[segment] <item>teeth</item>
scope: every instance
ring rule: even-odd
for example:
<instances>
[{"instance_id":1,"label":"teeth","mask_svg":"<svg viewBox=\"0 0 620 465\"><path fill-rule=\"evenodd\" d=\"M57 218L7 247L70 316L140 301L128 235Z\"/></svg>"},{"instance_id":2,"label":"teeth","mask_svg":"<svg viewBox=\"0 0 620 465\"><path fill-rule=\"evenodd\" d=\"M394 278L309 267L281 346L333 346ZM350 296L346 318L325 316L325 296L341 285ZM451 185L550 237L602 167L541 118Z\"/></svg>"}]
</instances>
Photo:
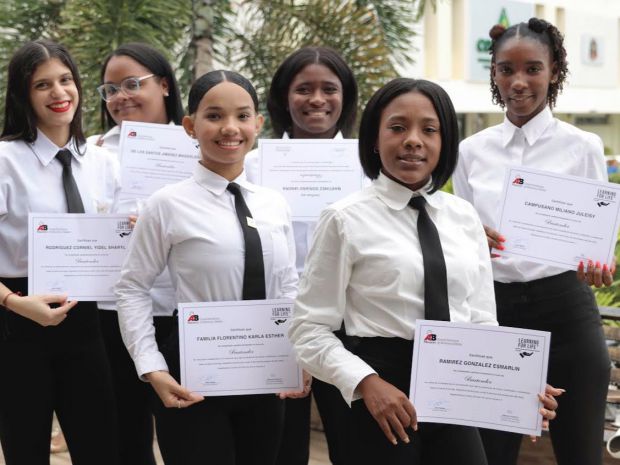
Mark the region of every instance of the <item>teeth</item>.
<instances>
[{"instance_id":1,"label":"teeth","mask_svg":"<svg viewBox=\"0 0 620 465\"><path fill-rule=\"evenodd\" d=\"M237 146L241 144L241 141L231 141L229 142L221 141L217 143L220 144L218 145L229 147Z\"/></svg>"},{"instance_id":2,"label":"teeth","mask_svg":"<svg viewBox=\"0 0 620 465\"><path fill-rule=\"evenodd\" d=\"M48 106L51 108L57 109L64 108L65 108L69 106L69 102L62 102L60 103L55 103Z\"/></svg>"}]
</instances>

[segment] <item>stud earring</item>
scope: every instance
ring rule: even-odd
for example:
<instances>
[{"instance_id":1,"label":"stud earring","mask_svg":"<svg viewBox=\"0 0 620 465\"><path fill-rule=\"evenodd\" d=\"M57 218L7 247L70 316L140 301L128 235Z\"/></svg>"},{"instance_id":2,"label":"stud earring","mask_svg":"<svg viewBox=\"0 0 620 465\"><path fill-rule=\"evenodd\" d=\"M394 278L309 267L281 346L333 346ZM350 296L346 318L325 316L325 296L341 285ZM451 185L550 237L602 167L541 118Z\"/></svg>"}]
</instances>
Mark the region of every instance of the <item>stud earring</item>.
<instances>
[{"instance_id":1,"label":"stud earring","mask_svg":"<svg viewBox=\"0 0 620 465\"><path fill-rule=\"evenodd\" d=\"M373 149L373 151L375 154L379 154L378 146L377 148L376 145Z\"/></svg>"}]
</instances>

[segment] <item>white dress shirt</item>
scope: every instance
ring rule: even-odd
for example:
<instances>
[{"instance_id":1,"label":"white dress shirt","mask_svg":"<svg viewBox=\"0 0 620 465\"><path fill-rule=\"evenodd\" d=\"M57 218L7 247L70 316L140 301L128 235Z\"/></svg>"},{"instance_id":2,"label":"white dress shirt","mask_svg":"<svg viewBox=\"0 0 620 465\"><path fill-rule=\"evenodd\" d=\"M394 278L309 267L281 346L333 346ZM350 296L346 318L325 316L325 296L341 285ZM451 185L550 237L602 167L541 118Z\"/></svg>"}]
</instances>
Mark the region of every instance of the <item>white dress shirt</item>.
<instances>
[{"instance_id":1,"label":"white dress shirt","mask_svg":"<svg viewBox=\"0 0 620 465\"><path fill-rule=\"evenodd\" d=\"M296 265L298 273L301 275L303 271L305 260L312 243L316 221L293 221L293 227L296 250ZM258 183L260 174L260 154L258 149L254 149L246 155L244 167L248 181L254 183ZM344 139L342 134L339 130L333 139ZM291 139L287 132L283 132L282 139Z\"/></svg>"},{"instance_id":2,"label":"white dress shirt","mask_svg":"<svg viewBox=\"0 0 620 465\"><path fill-rule=\"evenodd\" d=\"M106 150L83 146L79 149L83 154L78 153L72 140L64 147L57 146L39 130L35 143L28 143L24 141L0 141L0 276L9 278L14 277L26 277L28 270L28 258L27 229L29 213L67 213L67 204L62 179L63 166L55 157L60 149L69 149L72 154L72 172L79 190L86 213L106 213L112 208L120 185L118 165L116 161Z\"/></svg>"},{"instance_id":3,"label":"white dress shirt","mask_svg":"<svg viewBox=\"0 0 620 465\"><path fill-rule=\"evenodd\" d=\"M547 107L519 129L505 117L503 123L486 129L462 141L459 148L459 162L452 179L455 194L473 204L484 224L496 230L500 213L502 188L506 169L511 166L524 166L559 173L607 181L607 174L602 141L597 135L587 132L554 118ZM492 259L494 279L500 282L524 282L555 275L566 271L566 269L530 262L517 257L501 257Z\"/></svg>"},{"instance_id":4,"label":"white dress shirt","mask_svg":"<svg viewBox=\"0 0 620 465\"><path fill-rule=\"evenodd\" d=\"M171 316L175 308L176 304L175 291L167 268L156 279L150 292L153 303L153 316ZM98 146L109 151L117 159L120 165L120 126L118 125L113 127L103 135L98 135L90 136L87 140L87 144ZM117 201L112 212L115 213L126 213L129 215L138 215L142 206L144 201L141 199L125 199ZM98 308L104 310L116 310L116 301L108 302L97 302Z\"/></svg>"},{"instance_id":5,"label":"white dress shirt","mask_svg":"<svg viewBox=\"0 0 620 465\"><path fill-rule=\"evenodd\" d=\"M315 239L307 259L305 272L301 280L289 335L294 344L300 364L314 376L338 387L348 404L356 398L355 388L364 377L375 372L368 364L347 350L333 333L344 321L347 335L367 337L396 337L413 340L416 320L424 318L424 275L422 254L417 233L417 211L407 205L414 192L381 174L370 186L333 204L322 213L315 232ZM430 195L420 192L427 200L427 210L438 230L446 263L449 300L451 320L457 322L497 324L490 261L486 239L479 218L470 204L443 191Z\"/></svg>"},{"instance_id":6,"label":"white dress shirt","mask_svg":"<svg viewBox=\"0 0 620 465\"><path fill-rule=\"evenodd\" d=\"M234 204L234 196L226 189L229 181L197 163L192 178L163 188L150 197L134 230L127 257L121 272L121 278L116 288L118 310L122 336L140 376L158 370L167 370L167 366L156 345L152 323L151 299L148 292L156 278L167 265L170 271L178 302L231 301L242 300L242 291L244 267L244 241ZM297 274L295 268L295 253L289 209L281 195L275 191L248 183L243 173L234 181L241 186L244 197L256 223L260 235L264 261L267 299L294 298L297 290Z\"/></svg>"}]
</instances>

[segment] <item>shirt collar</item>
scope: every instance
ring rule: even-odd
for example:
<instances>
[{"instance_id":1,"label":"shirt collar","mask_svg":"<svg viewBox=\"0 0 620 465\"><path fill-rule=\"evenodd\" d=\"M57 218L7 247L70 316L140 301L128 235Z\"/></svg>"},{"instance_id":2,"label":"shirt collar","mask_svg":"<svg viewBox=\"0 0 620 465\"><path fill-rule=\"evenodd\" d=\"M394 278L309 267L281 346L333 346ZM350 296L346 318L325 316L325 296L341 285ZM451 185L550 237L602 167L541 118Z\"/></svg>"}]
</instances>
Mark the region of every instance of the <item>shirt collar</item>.
<instances>
[{"instance_id":1,"label":"shirt collar","mask_svg":"<svg viewBox=\"0 0 620 465\"><path fill-rule=\"evenodd\" d=\"M532 145L540 138L547 128L553 121L553 116L548 106L545 107L545 108L520 128L519 128L509 121L506 115L504 117L502 141L504 148L510 143L518 129L521 129L528 144Z\"/></svg>"},{"instance_id":2,"label":"shirt collar","mask_svg":"<svg viewBox=\"0 0 620 465\"><path fill-rule=\"evenodd\" d=\"M335 139L344 139L343 135L341 131L338 131L336 135L332 138ZM289 134L285 131L282 136L282 139L290 139L290 138Z\"/></svg>"},{"instance_id":3,"label":"shirt collar","mask_svg":"<svg viewBox=\"0 0 620 465\"><path fill-rule=\"evenodd\" d=\"M422 195L426 200L428 205L435 209L440 209L443 205L442 197L437 195L429 195L428 191L431 185L432 179L422 188L417 191L413 191L405 186L394 181L381 172L376 180L373 181L373 185L378 197L390 208L394 210L401 210L408 206L409 201L412 197Z\"/></svg>"},{"instance_id":4,"label":"shirt collar","mask_svg":"<svg viewBox=\"0 0 620 465\"><path fill-rule=\"evenodd\" d=\"M35 155L43 166L48 166L56 156L61 149L67 149L72 153L73 157L78 163L82 163L83 155L76 151L76 148L72 137L64 147L59 147L55 144L41 131L37 131L37 137L35 141L29 144L28 144Z\"/></svg>"},{"instance_id":5,"label":"shirt collar","mask_svg":"<svg viewBox=\"0 0 620 465\"><path fill-rule=\"evenodd\" d=\"M205 167L201 163L197 162L193 174L194 180L201 186L214 194L214 195L219 196L225 192L229 183L234 182L240 185L242 189L252 192L256 191L256 186L252 184L247 180L245 171L242 172L237 178L232 181L230 181Z\"/></svg>"}]
</instances>

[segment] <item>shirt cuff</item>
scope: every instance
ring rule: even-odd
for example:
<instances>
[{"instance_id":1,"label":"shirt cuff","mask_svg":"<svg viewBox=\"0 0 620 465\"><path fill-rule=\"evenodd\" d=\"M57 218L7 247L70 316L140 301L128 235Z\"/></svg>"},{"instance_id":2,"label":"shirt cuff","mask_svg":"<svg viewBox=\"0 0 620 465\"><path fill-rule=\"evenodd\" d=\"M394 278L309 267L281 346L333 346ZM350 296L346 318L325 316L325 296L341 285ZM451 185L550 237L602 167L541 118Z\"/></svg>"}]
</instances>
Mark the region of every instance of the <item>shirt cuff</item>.
<instances>
[{"instance_id":1,"label":"shirt cuff","mask_svg":"<svg viewBox=\"0 0 620 465\"><path fill-rule=\"evenodd\" d=\"M169 371L168 366L163 356L159 351L155 353L143 355L134 361L136 369L138 375L142 381L147 381L145 374L156 371Z\"/></svg>"},{"instance_id":2,"label":"shirt cuff","mask_svg":"<svg viewBox=\"0 0 620 465\"><path fill-rule=\"evenodd\" d=\"M350 378L350 381L345 384L345 386L340 389L344 399L350 407L353 401L361 399L361 395L357 392L356 388L362 380L368 376L374 374L378 374L371 367L364 363L365 366L360 366L358 370L356 370L355 375Z\"/></svg>"}]
</instances>

